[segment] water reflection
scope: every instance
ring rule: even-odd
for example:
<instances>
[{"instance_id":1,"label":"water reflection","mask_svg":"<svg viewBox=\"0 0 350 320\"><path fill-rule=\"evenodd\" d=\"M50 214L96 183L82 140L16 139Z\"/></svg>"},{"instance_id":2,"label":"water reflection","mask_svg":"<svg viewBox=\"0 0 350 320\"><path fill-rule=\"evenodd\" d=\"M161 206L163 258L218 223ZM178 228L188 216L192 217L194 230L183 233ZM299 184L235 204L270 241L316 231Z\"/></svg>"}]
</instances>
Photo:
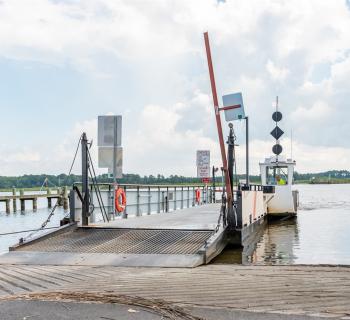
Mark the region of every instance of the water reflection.
<instances>
[{"instance_id":1,"label":"water reflection","mask_svg":"<svg viewBox=\"0 0 350 320\"><path fill-rule=\"evenodd\" d=\"M297 257L296 256L294 250L295 248L299 247L299 236L297 220L298 219L294 218L283 221L274 221L267 223L260 233L260 236L256 237L256 241L247 245L243 249L230 247L226 248L222 254L213 261L213 263L238 264L262 264L266 265L273 264L294 264Z\"/></svg>"},{"instance_id":2,"label":"water reflection","mask_svg":"<svg viewBox=\"0 0 350 320\"><path fill-rule=\"evenodd\" d=\"M212 262L214 263L245 264L277 265L304 264L325 264L346 265L350 264L350 234L348 231L350 227L350 214L349 210L336 209L332 210L324 209L309 211L300 211L297 218L285 221L270 223L264 229L262 235L258 237L256 241L249 246L242 249L232 248L225 249L223 253Z\"/></svg>"},{"instance_id":3,"label":"water reflection","mask_svg":"<svg viewBox=\"0 0 350 320\"><path fill-rule=\"evenodd\" d=\"M233 248L226 248L222 254L213 261L213 263L274 265L291 264L350 264L350 235L349 231L350 227L350 185L298 185L301 205L297 218L281 221L269 222L254 243L241 249Z\"/></svg>"}]
</instances>

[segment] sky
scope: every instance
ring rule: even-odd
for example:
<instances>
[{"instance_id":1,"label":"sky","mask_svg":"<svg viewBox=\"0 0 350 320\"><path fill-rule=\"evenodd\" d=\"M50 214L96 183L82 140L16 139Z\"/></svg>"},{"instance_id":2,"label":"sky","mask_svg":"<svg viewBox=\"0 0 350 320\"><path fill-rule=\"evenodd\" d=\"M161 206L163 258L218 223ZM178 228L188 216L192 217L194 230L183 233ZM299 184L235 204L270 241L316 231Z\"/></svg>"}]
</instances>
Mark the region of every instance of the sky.
<instances>
[{"instance_id":1,"label":"sky","mask_svg":"<svg viewBox=\"0 0 350 320\"><path fill-rule=\"evenodd\" d=\"M203 36L203 32L209 32L220 105L222 95L242 91L245 110L250 120L250 173L258 174L258 162L271 155L274 141L270 134L274 124L271 118L274 108L273 103L277 94L283 118L279 125L285 133L281 140L284 157L293 156L297 163L297 172L317 172L333 169L350 169L350 0L279 0L234 1L194 0L136 0L0 0L0 175L51 174L68 173L78 140L84 130L93 141L92 152L96 161L97 115L115 114L123 116L123 172L128 173L196 176L196 150L211 150L211 164L220 166L221 162ZM244 172L244 122L235 121L234 126L237 137L237 172ZM224 135L228 135L228 124L223 120ZM74 166L74 173L80 173L80 163Z\"/></svg>"}]
</instances>

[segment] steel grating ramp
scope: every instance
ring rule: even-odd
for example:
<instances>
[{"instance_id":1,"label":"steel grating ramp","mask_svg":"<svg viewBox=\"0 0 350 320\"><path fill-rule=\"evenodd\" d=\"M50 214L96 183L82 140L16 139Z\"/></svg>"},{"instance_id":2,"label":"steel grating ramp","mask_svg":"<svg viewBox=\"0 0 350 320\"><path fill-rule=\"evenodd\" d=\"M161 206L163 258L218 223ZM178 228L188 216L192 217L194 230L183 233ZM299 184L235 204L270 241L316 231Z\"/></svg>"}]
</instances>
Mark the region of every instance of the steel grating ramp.
<instances>
[{"instance_id":1,"label":"steel grating ramp","mask_svg":"<svg viewBox=\"0 0 350 320\"><path fill-rule=\"evenodd\" d=\"M60 252L91 253L130 254L196 254L213 233L212 231L154 230L130 229L132 230L120 229L87 229L80 228L25 246L18 248L18 251Z\"/></svg>"},{"instance_id":2,"label":"steel grating ramp","mask_svg":"<svg viewBox=\"0 0 350 320\"><path fill-rule=\"evenodd\" d=\"M0 257L0 264L19 264L76 265L103 265L128 266L187 267L194 267L206 263L223 250L223 232L216 233L212 230L174 230L135 229L81 228L74 226L70 226L27 243L10 248L12 251Z\"/></svg>"}]
</instances>

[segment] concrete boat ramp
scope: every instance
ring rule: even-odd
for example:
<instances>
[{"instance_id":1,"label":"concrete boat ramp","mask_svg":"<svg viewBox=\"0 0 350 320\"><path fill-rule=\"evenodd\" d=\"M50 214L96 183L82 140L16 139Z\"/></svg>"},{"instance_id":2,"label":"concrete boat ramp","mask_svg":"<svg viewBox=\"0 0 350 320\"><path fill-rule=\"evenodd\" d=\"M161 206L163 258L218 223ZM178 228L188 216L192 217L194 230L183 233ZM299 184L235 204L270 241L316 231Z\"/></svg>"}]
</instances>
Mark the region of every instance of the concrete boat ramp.
<instances>
[{"instance_id":1,"label":"concrete boat ramp","mask_svg":"<svg viewBox=\"0 0 350 320\"><path fill-rule=\"evenodd\" d=\"M90 265L121 266L194 267L207 263L220 253L226 245L225 236L225 229L217 226L220 209L220 204L209 204L196 207L164 213L124 219L117 219L108 223L101 223L91 224L87 227L80 227L75 224L67 225L53 232L22 244L11 247L10 252L0 257L0 264L65 265Z\"/></svg>"},{"instance_id":2,"label":"concrete boat ramp","mask_svg":"<svg viewBox=\"0 0 350 320\"><path fill-rule=\"evenodd\" d=\"M134 268L106 266L74 266L22 265L1 265L0 284L0 319L50 319L55 320L72 319L159 319L224 320L228 319L261 320L286 320L350 319L350 269L345 267L307 266L248 266L211 264L194 268ZM142 311L151 311L154 317L146 317ZM134 313L127 313L128 308L139 311ZM119 314L123 310L122 305L127 305L126 312ZM75 310L80 306L79 312Z\"/></svg>"}]
</instances>

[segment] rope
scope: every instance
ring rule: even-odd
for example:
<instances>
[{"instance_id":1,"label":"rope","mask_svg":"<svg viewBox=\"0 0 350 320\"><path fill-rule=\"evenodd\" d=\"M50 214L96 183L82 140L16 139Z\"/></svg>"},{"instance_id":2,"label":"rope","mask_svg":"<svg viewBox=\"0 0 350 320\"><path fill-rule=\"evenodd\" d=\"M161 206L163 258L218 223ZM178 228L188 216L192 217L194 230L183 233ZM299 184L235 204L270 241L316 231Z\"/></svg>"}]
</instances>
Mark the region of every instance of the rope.
<instances>
[{"instance_id":1,"label":"rope","mask_svg":"<svg viewBox=\"0 0 350 320\"><path fill-rule=\"evenodd\" d=\"M92 180L93 184L93 188L94 187L101 210L104 222L107 220L109 223L109 219L107 214L105 208L103 201L102 196L98 187L97 181L96 174L91 156L90 152L91 151L87 150L88 155L92 170L91 170L89 165L89 170Z\"/></svg>"},{"instance_id":2,"label":"rope","mask_svg":"<svg viewBox=\"0 0 350 320\"><path fill-rule=\"evenodd\" d=\"M42 190L46 182L46 185L48 188L50 183L53 187L57 187L58 186L53 183L46 177L44 180L44 181L39 191L43 191Z\"/></svg>"},{"instance_id":3,"label":"rope","mask_svg":"<svg viewBox=\"0 0 350 320\"><path fill-rule=\"evenodd\" d=\"M81 135L79 139L75 153L72 164L71 165L68 175L69 177L71 173L75 162L76 158L79 148L82 138L83 135Z\"/></svg>"},{"instance_id":4,"label":"rope","mask_svg":"<svg viewBox=\"0 0 350 320\"><path fill-rule=\"evenodd\" d=\"M42 187L43 188L45 184L48 180L49 179L45 178L43 183L39 191L42 191Z\"/></svg>"},{"instance_id":5,"label":"rope","mask_svg":"<svg viewBox=\"0 0 350 320\"><path fill-rule=\"evenodd\" d=\"M33 230L29 235L24 238L20 238L20 240L19 240L21 243L26 241L27 239L32 237L35 234L40 231L45 229L46 226L50 220L54 213L57 207L59 202L57 201L56 203L49 214L47 218L42 224L40 228ZM75 153L67 178L69 177L73 168L77 155L81 141L82 137L82 134L79 139ZM63 194L63 190L60 195L62 198Z\"/></svg>"},{"instance_id":6,"label":"rope","mask_svg":"<svg viewBox=\"0 0 350 320\"><path fill-rule=\"evenodd\" d=\"M31 232L32 231L36 231L36 229L29 229L31 230L27 230L17 231L5 233L1 233L0 236L9 235L21 233ZM52 227L44 228L44 230L52 229L56 229L60 227L57 226L56 227Z\"/></svg>"},{"instance_id":7,"label":"rope","mask_svg":"<svg viewBox=\"0 0 350 320\"><path fill-rule=\"evenodd\" d=\"M26 237L20 239L20 242L24 242L29 238L30 238L36 233L44 229L49 221L50 221L50 219L54 214L55 209L58 207L58 200L55 205L47 218L42 224L40 228L36 229Z\"/></svg>"}]
</instances>

